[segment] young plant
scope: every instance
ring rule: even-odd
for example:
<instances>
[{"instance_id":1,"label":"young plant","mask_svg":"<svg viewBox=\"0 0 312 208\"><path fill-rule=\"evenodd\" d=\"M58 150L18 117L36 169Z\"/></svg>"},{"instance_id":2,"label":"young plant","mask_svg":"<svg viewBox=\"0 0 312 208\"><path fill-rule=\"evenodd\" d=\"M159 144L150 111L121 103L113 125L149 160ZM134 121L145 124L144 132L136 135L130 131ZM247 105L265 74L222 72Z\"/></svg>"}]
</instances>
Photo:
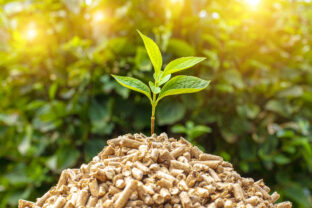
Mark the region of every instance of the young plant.
<instances>
[{"instance_id":1,"label":"young plant","mask_svg":"<svg viewBox=\"0 0 312 208\"><path fill-rule=\"evenodd\" d=\"M155 72L153 76L154 78L153 82L149 80L149 87L141 81L135 78L122 76L112 75L119 84L130 89L141 93L147 96L150 101L152 106L151 121L151 134L154 134L155 113L157 105L160 100L167 96L181 94L192 93L197 92L206 88L210 81L203 80L199 78L192 76L179 75L172 78L171 77L172 74L189 68L206 59L202 57L184 57L176 59L167 64L164 70L162 70L162 58L161 53L156 43L151 39L138 31L143 41L149 57L153 66Z\"/></svg>"},{"instance_id":2,"label":"young plant","mask_svg":"<svg viewBox=\"0 0 312 208\"><path fill-rule=\"evenodd\" d=\"M194 143L192 144L196 143L195 139L207 133L209 133L211 132L211 128L207 126L201 125L195 125L193 121L187 121L185 125L186 126L184 126L180 124L174 125L171 129L172 132L175 133L181 133L186 134L186 138L190 141Z\"/></svg>"}]
</instances>

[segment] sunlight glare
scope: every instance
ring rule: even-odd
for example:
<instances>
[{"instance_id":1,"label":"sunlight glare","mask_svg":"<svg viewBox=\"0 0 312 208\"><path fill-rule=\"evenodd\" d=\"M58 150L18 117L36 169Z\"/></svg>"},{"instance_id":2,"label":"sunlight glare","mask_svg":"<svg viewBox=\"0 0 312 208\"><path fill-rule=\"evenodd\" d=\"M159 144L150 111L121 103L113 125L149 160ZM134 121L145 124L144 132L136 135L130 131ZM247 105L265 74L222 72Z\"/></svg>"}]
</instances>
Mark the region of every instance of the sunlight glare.
<instances>
[{"instance_id":1,"label":"sunlight glare","mask_svg":"<svg viewBox=\"0 0 312 208\"><path fill-rule=\"evenodd\" d=\"M220 16L219 13L215 12L212 13L212 18L215 19L219 19Z\"/></svg>"},{"instance_id":2,"label":"sunlight glare","mask_svg":"<svg viewBox=\"0 0 312 208\"><path fill-rule=\"evenodd\" d=\"M98 11L94 13L93 16L93 21L97 22L101 22L104 18L105 16L103 12L102 11Z\"/></svg>"},{"instance_id":3,"label":"sunlight glare","mask_svg":"<svg viewBox=\"0 0 312 208\"><path fill-rule=\"evenodd\" d=\"M184 0L171 0L171 3L174 4L180 4L184 2Z\"/></svg>"},{"instance_id":4,"label":"sunlight glare","mask_svg":"<svg viewBox=\"0 0 312 208\"><path fill-rule=\"evenodd\" d=\"M258 6L261 0L245 0L247 4L248 4L252 7L254 8Z\"/></svg>"},{"instance_id":5,"label":"sunlight glare","mask_svg":"<svg viewBox=\"0 0 312 208\"><path fill-rule=\"evenodd\" d=\"M94 2L92 0L85 0L86 5L90 5Z\"/></svg>"},{"instance_id":6,"label":"sunlight glare","mask_svg":"<svg viewBox=\"0 0 312 208\"><path fill-rule=\"evenodd\" d=\"M38 33L35 27L33 26L32 26L28 28L26 32L26 38L31 41L32 40L33 40L37 37Z\"/></svg>"},{"instance_id":7,"label":"sunlight glare","mask_svg":"<svg viewBox=\"0 0 312 208\"><path fill-rule=\"evenodd\" d=\"M201 10L199 14L200 19L201 18L205 18L207 16L207 12L205 10Z\"/></svg>"}]
</instances>

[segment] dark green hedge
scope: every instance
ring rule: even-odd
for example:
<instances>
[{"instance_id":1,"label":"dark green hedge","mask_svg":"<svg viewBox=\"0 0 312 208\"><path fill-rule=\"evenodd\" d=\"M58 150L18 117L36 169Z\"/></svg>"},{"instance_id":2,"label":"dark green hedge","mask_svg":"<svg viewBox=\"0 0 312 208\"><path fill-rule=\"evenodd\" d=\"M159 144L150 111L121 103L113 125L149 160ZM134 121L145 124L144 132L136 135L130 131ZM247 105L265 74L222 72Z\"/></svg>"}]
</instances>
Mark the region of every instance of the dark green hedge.
<instances>
[{"instance_id":1,"label":"dark green hedge","mask_svg":"<svg viewBox=\"0 0 312 208\"><path fill-rule=\"evenodd\" d=\"M142 132L149 134L150 107L147 99L120 86L110 77L110 73L132 76L148 81L152 78L152 69L136 28L153 38L161 47L165 63L179 56L205 56L207 60L189 72L213 81L208 89L198 94L172 97L160 103L157 114L157 133L166 132L171 136L184 136L207 151L220 155L232 162L241 174L257 179L264 178L265 182L281 194L283 200L292 200L297 208L312 208L312 54L311 50L312 36L312 5L310 1L262 0L258 6L252 7L244 1L232 0L221 1L201 0L114 0L56 1L0 1L0 200L0 208L15 207L19 198L33 200L55 184L62 169L77 167L83 162L88 162L105 144L107 139L130 132Z\"/></svg>"}]
</instances>

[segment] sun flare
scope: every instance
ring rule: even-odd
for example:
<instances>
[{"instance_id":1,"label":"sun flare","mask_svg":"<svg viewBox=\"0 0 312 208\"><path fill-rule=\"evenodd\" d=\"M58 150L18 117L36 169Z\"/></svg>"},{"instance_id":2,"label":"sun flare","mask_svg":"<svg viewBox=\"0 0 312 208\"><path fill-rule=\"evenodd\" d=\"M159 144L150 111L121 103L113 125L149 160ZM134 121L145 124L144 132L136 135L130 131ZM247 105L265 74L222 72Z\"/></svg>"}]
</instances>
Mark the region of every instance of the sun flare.
<instances>
[{"instance_id":1,"label":"sun flare","mask_svg":"<svg viewBox=\"0 0 312 208\"><path fill-rule=\"evenodd\" d=\"M29 40L33 40L37 37L38 33L36 29L37 28L31 27L27 29L26 34L26 38Z\"/></svg>"},{"instance_id":2,"label":"sun flare","mask_svg":"<svg viewBox=\"0 0 312 208\"><path fill-rule=\"evenodd\" d=\"M254 8L258 6L261 0L245 0L248 5Z\"/></svg>"},{"instance_id":3,"label":"sun flare","mask_svg":"<svg viewBox=\"0 0 312 208\"><path fill-rule=\"evenodd\" d=\"M180 4L184 2L184 0L171 0L171 3L174 4Z\"/></svg>"},{"instance_id":4,"label":"sun flare","mask_svg":"<svg viewBox=\"0 0 312 208\"><path fill-rule=\"evenodd\" d=\"M100 22L104 20L105 16L103 12L102 11L98 11L94 13L92 17L93 21L96 22Z\"/></svg>"}]
</instances>

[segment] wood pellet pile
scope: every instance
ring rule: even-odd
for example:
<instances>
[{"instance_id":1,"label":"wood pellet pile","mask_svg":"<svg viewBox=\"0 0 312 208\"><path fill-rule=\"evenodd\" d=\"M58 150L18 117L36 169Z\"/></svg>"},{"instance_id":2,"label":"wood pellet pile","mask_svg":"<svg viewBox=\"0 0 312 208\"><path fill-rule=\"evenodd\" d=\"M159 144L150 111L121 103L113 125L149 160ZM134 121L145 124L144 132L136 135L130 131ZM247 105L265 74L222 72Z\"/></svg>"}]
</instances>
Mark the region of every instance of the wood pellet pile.
<instances>
[{"instance_id":1,"label":"wood pellet pile","mask_svg":"<svg viewBox=\"0 0 312 208\"><path fill-rule=\"evenodd\" d=\"M250 178L243 178L235 171L230 163L226 162L219 156L204 153L183 138L178 141L173 138L169 138L163 133L158 136L147 137L141 134L126 135L107 141L108 145L88 164L81 165L80 169L68 169L63 171L56 186L52 188L34 203L22 200L19 201L19 208L87 208L91 207L102 208L143 207L184 208L255 208L292 208L291 202L274 203L280 198L278 193L269 194L270 188L265 185L262 180L255 182Z\"/></svg>"}]
</instances>

